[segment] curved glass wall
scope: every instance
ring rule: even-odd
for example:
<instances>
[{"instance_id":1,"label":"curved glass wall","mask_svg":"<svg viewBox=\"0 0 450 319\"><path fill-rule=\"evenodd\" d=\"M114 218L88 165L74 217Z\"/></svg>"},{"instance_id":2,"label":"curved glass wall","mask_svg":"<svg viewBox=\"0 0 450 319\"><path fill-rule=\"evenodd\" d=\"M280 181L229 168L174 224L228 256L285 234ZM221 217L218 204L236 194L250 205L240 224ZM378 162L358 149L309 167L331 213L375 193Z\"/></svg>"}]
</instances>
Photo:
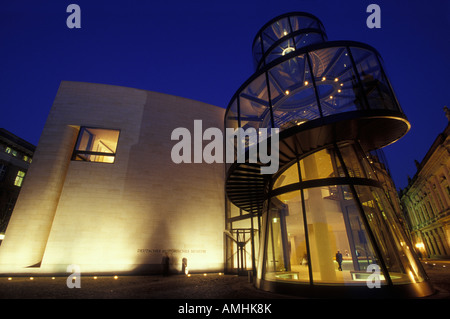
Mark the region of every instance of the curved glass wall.
<instances>
[{"instance_id":1,"label":"curved glass wall","mask_svg":"<svg viewBox=\"0 0 450 319\"><path fill-rule=\"evenodd\" d=\"M283 56L274 63L268 65L257 72L239 89L230 102L225 117L225 127L230 128L241 127L245 129L252 128L278 128L282 131L291 127L301 125L309 121L349 112L378 110L402 112L382 67L379 55L374 49L362 43L338 41L309 46Z\"/></svg>"},{"instance_id":2,"label":"curved glass wall","mask_svg":"<svg viewBox=\"0 0 450 319\"><path fill-rule=\"evenodd\" d=\"M369 277L372 273L370 265L380 270L380 285L412 283L417 283L425 280L425 275L413 252L412 247L399 224L393 209L385 194L381 184L376 178L367 157L356 142L345 142L338 145L332 145L301 158L272 178L272 189L263 216L265 231L263 254L260 258L259 273L260 278L266 281L321 285L352 285L365 286Z\"/></svg>"},{"instance_id":3,"label":"curved glass wall","mask_svg":"<svg viewBox=\"0 0 450 319\"><path fill-rule=\"evenodd\" d=\"M254 40L252 50L255 67L258 69L276 59L296 50L309 45L326 41L326 35L325 30L320 20L309 13L298 12L278 17L272 20L265 25L256 36Z\"/></svg>"},{"instance_id":4,"label":"curved glass wall","mask_svg":"<svg viewBox=\"0 0 450 319\"><path fill-rule=\"evenodd\" d=\"M244 145L249 158L254 150L264 146L264 138L271 139L271 128L278 128L279 134L273 141L278 141L279 169L274 175L261 174L261 162L236 160L227 164L226 190L228 203L239 208L240 216L230 215L228 229L233 229L232 222L257 218L260 240L258 261L256 286L263 289L297 291L294 287L341 286L366 286L374 270L380 285L388 287L390 291L409 290L413 296L423 296L433 292L398 219L399 206L395 199L395 188L378 155L369 153L393 142L403 136L410 128L382 66L381 58L375 49L365 44L352 41L340 41L326 42L326 35L322 23L313 15L295 12L274 18L258 32L253 43L253 55L256 71L234 94L225 113L225 127L234 129L237 135L227 135L226 144L235 146ZM249 139L246 132L258 132L257 138ZM340 288L328 288L340 293L348 290ZM401 284L421 283L412 288Z\"/></svg>"}]
</instances>

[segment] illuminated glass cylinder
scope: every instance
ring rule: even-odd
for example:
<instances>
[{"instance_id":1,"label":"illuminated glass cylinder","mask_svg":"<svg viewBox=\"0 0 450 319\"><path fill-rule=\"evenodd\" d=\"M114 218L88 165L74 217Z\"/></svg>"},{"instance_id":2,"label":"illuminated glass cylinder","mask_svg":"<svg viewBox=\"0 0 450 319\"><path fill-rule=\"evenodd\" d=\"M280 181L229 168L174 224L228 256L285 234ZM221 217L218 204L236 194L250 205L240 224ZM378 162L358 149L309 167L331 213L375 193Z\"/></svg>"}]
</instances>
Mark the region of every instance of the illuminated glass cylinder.
<instances>
[{"instance_id":1,"label":"illuminated glass cylinder","mask_svg":"<svg viewBox=\"0 0 450 319\"><path fill-rule=\"evenodd\" d=\"M375 166L368 160L370 153L396 141L408 132L410 125L398 102L384 69L379 53L369 45L353 41L328 41L322 24L319 19L307 13L295 12L277 17L267 23L258 33L253 43L253 55L256 71L236 92L229 103L225 116L225 128L260 129L279 128L279 170L271 176L258 173L263 163L237 162L227 164L226 192L228 201L242 212L240 219L258 217L263 221L260 228L259 255L254 257L256 267L256 286L265 290L312 294L328 292L336 294L389 293L417 296L429 295L433 291L408 239L397 219L395 209L384 191L388 174L376 173ZM372 275L376 276L381 290L370 290ZM248 142L245 149L249 152L252 146Z\"/></svg>"},{"instance_id":2,"label":"illuminated glass cylinder","mask_svg":"<svg viewBox=\"0 0 450 319\"><path fill-rule=\"evenodd\" d=\"M317 151L303 157L273 176L267 210L263 214L265 236L261 253L260 273L263 280L298 283L331 284L342 284L358 286L366 286L366 281L372 273L367 271L370 265L375 265L380 269L380 285L424 282L426 276L414 255L412 247L398 223L396 216L379 180L367 157L357 143L344 142ZM338 252L342 255L341 267L336 259Z\"/></svg>"}]
</instances>

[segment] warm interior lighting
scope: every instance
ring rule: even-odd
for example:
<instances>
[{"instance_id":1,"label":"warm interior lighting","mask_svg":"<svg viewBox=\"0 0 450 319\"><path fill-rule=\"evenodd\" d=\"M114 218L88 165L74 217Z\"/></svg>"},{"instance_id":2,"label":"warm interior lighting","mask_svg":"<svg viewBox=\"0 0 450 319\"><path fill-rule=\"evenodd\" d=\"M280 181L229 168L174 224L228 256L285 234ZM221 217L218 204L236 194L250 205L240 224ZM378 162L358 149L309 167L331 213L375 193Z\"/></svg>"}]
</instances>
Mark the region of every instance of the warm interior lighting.
<instances>
[{"instance_id":1,"label":"warm interior lighting","mask_svg":"<svg viewBox=\"0 0 450 319\"><path fill-rule=\"evenodd\" d=\"M295 51L295 48L289 46L287 47L284 49L283 48L282 55L283 56L293 51Z\"/></svg>"},{"instance_id":2,"label":"warm interior lighting","mask_svg":"<svg viewBox=\"0 0 450 319\"><path fill-rule=\"evenodd\" d=\"M286 95L289 95L290 93L289 89L288 91L287 89L285 92Z\"/></svg>"},{"instance_id":3,"label":"warm interior lighting","mask_svg":"<svg viewBox=\"0 0 450 319\"><path fill-rule=\"evenodd\" d=\"M322 77L322 81L325 81L326 79L326 77Z\"/></svg>"},{"instance_id":4,"label":"warm interior lighting","mask_svg":"<svg viewBox=\"0 0 450 319\"><path fill-rule=\"evenodd\" d=\"M338 78L335 78L334 81L337 82L338 80Z\"/></svg>"},{"instance_id":5,"label":"warm interior lighting","mask_svg":"<svg viewBox=\"0 0 450 319\"><path fill-rule=\"evenodd\" d=\"M409 275L410 278L413 283L416 283L415 277L414 276L412 272L413 271L409 271L408 275Z\"/></svg>"},{"instance_id":6,"label":"warm interior lighting","mask_svg":"<svg viewBox=\"0 0 450 319\"><path fill-rule=\"evenodd\" d=\"M304 85L308 85L310 83L308 81L304 81Z\"/></svg>"},{"instance_id":7,"label":"warm interior lighting","mask_svg":"<svg viewBox=\"0 0 450 319\"><path fill-rule=\"evenodd\" d=\"M115 156L119 135L119 130L103 129L81 127L79 135L73 156L73 160L93 162L114 163Z\"/></svg>"},{"instance_id":8,"label":"warm interior lighting","mask_svg":"<svg viewBox=\"0 0 450 319\"><path fill-rule=\"evenodd\" d=\"M424 249L425 247L423 243L421 241L420 243L416 243L415 246L417 249Z\"/></svg>"}]
</instances>

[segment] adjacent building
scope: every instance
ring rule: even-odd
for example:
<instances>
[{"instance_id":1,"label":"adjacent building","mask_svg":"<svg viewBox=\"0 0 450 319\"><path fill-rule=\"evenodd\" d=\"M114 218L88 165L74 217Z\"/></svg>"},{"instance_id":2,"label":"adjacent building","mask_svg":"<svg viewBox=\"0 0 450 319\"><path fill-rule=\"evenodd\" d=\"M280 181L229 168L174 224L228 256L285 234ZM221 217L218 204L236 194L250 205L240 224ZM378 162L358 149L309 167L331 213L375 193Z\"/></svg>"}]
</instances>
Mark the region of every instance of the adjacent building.
<instances>
[{"instance_id":1,"label":"adjacent building","mask_svg":"<svg viewBox=\"0 0 450 319\"><path fill-rule=\"evenodd\" d=\"M35 150L35 146L5 129L0 128L0 244L3 239L8 224L20 191L23 185L29 166L32 161L33 155Z\"/></svg>"},{"instance_id":2,"label":"adjacent building","mask_svg":"<svg viewBox=\"0 0 450 319\"><path fill-rule=\"evenodd\" d=\"M400 191L400 196L402 205L411 233L412 240L419 255L425 258L450 258L450 158L449 154L450 150L450 139L449 137L450 127L448 123L443 132L439 134L420 163L416 161L417 170L413 178L409 178L408 184L406 188ZM449 110L445 107L446 114L450 122Z\"/></svg>"}]
</instances>

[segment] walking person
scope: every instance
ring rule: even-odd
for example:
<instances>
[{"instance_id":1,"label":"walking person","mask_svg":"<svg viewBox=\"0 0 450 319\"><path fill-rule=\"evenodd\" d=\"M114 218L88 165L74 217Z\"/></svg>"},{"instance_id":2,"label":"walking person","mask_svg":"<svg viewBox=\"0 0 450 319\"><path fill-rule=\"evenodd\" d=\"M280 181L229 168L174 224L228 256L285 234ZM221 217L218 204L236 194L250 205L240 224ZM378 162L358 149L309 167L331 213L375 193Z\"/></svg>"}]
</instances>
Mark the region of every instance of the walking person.
<instances>
[{"instance_id":1,"label":"walking person","mask_svg":"<svg viewBox=\"0 0 450 319\"><path fill-rule=\"evenodd\" d=\"M335 257L336 259L337 264L338 262L338 270L341 271L342 271L342 263L343 257L339 250L338 250Z\"/></svg>"}]
</instances>

